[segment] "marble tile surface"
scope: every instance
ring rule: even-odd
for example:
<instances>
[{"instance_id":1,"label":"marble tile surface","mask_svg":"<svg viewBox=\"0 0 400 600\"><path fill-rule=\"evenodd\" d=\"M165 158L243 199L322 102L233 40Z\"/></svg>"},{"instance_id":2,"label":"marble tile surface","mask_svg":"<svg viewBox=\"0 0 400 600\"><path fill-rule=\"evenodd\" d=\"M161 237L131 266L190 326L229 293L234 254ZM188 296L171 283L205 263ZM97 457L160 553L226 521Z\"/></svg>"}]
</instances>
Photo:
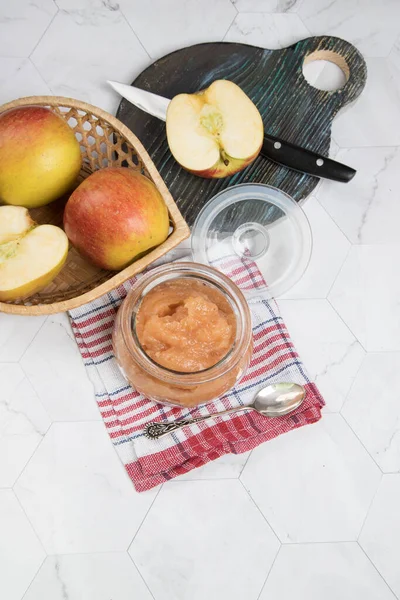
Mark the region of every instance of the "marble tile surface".
<instances>
[{"instance_id":1,"label":"marble tile surface","mask_svg":"<svg viewBox=\"0 0 400 600\"><path fill-rule=\"evenodd\" d=\"M46 559L25 595L24 600L87 600L126 600L130 598L134 600L152 600L152 596L127 553L117 552L109 553L102 553L49 556Z\"/></svg>"},{"instance_id":2,"label":"marble tile surface","mask_svg":"<svg viewBox=\"0 0 400 600\"><path fill-rule=\"evenodd\" d=\"M13 0L10 2L1 2L0 13L0 57L28 57L38 43L57 12L57 6L53 0L38 0L37 2L30 0Z\"/></svg>"},{"instance_id":3,"label":"marble tile surface","mask_svg":"<svg viewBox=\"0 0 400 600\"><path fill-rule=\"evenodd\" d=\"M310 224L313 238L313 245L311 259L306 271L297 284L282 296L283 299L310 298L325 298L329 291L349 251L350 243L324 209L315 197L310 197L303 207Z\"/></svg>"},{"instance_id":4,"label":"marble tile surface","mask_svg":"<svg viewBox=\"0 0 400 600\"><path fill-rule=\"evenodd\" d=\"M400 131L397 125L400 118L400 91L399 82L393 72L393 68L389 62L382 58L371 58L366 59L368 74L366 85L361 95L355 102L343 108L334 119L332 127L332 135L341 148L365 146L396 146L400 144Z\"/></svg>"},{"instance_id":5,"label":"marble tile surface","mask_svg":"<svg viewBox=\"0 0 400 600\"><path fill-rule=\"evenodd\" d=\"M283 543L339 541L356 541L381 478L381 473L340 414L326 414L320 422L291 432L254 449L241 475L241 481Z\"/></svg>"},{"instance_id":6,"label":"marble tile surface","mask_svg":"<svg viewBox=\"0 0 400 600\"><path fill-rule=\"evenodd\" d=\"M282 546L259 600L291 600L295 597L299 600L318 600L322 597L326 600L378 600L395 600L395 597L369 560L358 544L354 542L342 543L310 544L294 544Z\"/></svg>"},{"instance_id":7,"label":"marble tile surface","mask_svg":"<svg viewBox=\"0 0 400 600\"><path fill-rule=\"evenodd\" d=\"M398 597L400 596L400 571L399 567L400 545L400 521L398 516L400 500L400 474L395 475L385 475L377 492L360 536L360 544L375 566Z\"/></svg>"},{"instance_id":8,"label":"marble tile surface","mask_svg":"<svg viewBox=\"0 0 400 600\"><path fill-rule=\"evenodd\" d=\"M339 187L331 182L325 180L316 193L320 202L335 222L353 244L383 244L399 242L398 222L400 218L400 204L398 200L400 193L400 184L398 178L398 173L400 169L400 151L398 147L380 147L378 148L362 148L342 149L337 152L336 160L352 166L357 170L357 174L349 184Z\"/></svg>"},{"instance_id":9,"label":"marble tile surface","mask_svg":"<svg viewBox=\"0 0 400 600\"><path fill-rule=\"evenodd\" d=\"M384 473L400 472L400 408L399 395L397 391L400 387L400 353L368 353L365 357L341 413Z\"/></svg>"},{"instance_id":10,"label":"marble tile surface","mask_svg":"<svg viewBox=\"0 0 400 600\"><path fill-rule=\"evenodd\" d=\"M0 490L0 597L9 600L20 600L36 573L45 558L45 552L18 501L11 490Z\"/></svg>"},{"instance_id":11,"label":"marble tile surface","mask_svg":"<svg viewBox=\"0 0 400 600\"><path fill-rule=\"evenodd\" d=\"M7 362L19 361L32 342L46 320L45 316L29 317L0 313L0 361Z\"/></svg>"},{"instance_id":12,"label":"marble tile surface","mask_svg":"<svg viewBox=\"0 0 400 600\"><path fill-rule=\"evenodd\" d=\"M54 423L14 487L15 492L48 554L64 554L80 552L121 551L126 550L158 491L137 494L116 454L102 423L91 422L87 423Z\"/></svg>"},{"instance_id":13,"label":"marble tile surface","mask_svg":"<svg viewBox=\"0 0 400 600\"><path fill-rule=\"evenodd\" d=\"M276 49L288 46L304 38L309 37L309 32L299 17L295 14L290 13L286 14L274 13L239 13L230 28L225 38L226 41L244 43L264 47L270 49Z\"/></svg>"},{"instance_id":14,"label":"marble tile surface","mask_svg":"<svg viewBox=\"0 0 400 600\"><path fill-rule=\"evenodd\" d=\"M194 0L151 0L151 10L147 11L143 9L143 4L129 0L119 0L118 3L126 18L136 33L140 41L152 59L157 59L170 52L180 48L198 43L222 40L236 15L237 11L229 0L212 0L212 5Z\"/></svg>"},{"instance_id":15,"label":"marble tile surface","mask_svg":"<svg viewBox=\"0 0 400 600\"><path fill-rule=\"evenodd\" d=\"M264 444L248 455L228 455L146 494L136 494L105 431L66 315L29 318L0 314L0 600L13 600L233 600L286 600L293 599L393 600L400 597L400 478L399 401L392 389L399 388L400 319L399 214L400 78L400 1L391 0L147 0L0 0L0 104L27 95L59 94L85 100L114 113L121 99L104 83L107 78L130 83L142 69L167 52L195 43L226 40L278 49L310 35L333 34L353 42L367 58L368 82L360 98L340 112L334 120L330 156L357 168L357 176L347 185L323 181L302 205L311 223L315 250L303 279L278 302L302 360L327 401L321 422ZM310 85L337 86L333 67L319 62L309 65Z\"/></svg>"},{"instance_id":16,"label":"marble tile surface","mask_svg":"<svg viewBox=\"0 0 400 600\"><path fill-rule=\"evenodd\" d=\"M0 103L2 104L13 100L18 97L22 97L36 95L52 95L51 91L31 61L27 58L3 57L0 56Z\"/></svg>"},{"instance_id":17,"label":"marble tile surface","mask_svg":"<svg viewBox=\"0 0 400 600\"><path fill-rule=\"evenodd\" d=\"M116 3L107 1L103 3L79 2L78 7L69 8L69 2L62 2L67 7L59 11L44 35L40 43L32 54L31 59L54 94L81 99L115 113L120 100L116 93L107 86L106 80L111 79L128 83L149 63L149 57L121 12L116 7Z\"/></svg>"},{"instance_id":18,"label":"marble tile surface","mask_svg":"<svg viewBox=\"0 0 400 600\"><path fill-rule=\"evenodd\" d=\"M387 0L383 3L379 0L369 0L361 3L357 0L346 0L346 2L332 2L332 0L303 0L298 10L299 14L312 35L330 35L343 38L354 44L366 56L387 56L398 36L398 27L396 22L400 17L400 6L397 0Z\"/></svg>"},{"instance_id":19,"label":"marble tile surface","mask_svg":"<svg viewBox=\"0 0 400 600\"><path fill-rule=\"evenodd\" d=\"M148 517L139 531L129 551L154 597L163 600L204 600L219 600L221 596L234 600L243 599L256 600L279 547L279 543L273 532L247 494L239 480L172 482L164 486L158 496Z\"/></svg>"},{"instance_id":20,"label":"marble tile surface","mask_svg":"<svg viewBox=\"0 0 400 600\"><path fill-rule=\"evenodd\" d=\"M52 420L92 420L101 419L94 397L93 387L86 374L85 368L74 338L66 315L62 314L49 317L26 352L21 361L22 366Z\"/></svg>"},{"instance_id":21,"label":"marble tile surface","mask_svg":"<svg viewBox=\"0 0 400 600\"><path fill-rule=\"evenodd\" d=\"M329 300L356 337L367 351L383 351L400 350L400 280L399 245L364 245L362 246L352 246L348 256L329 294Z\"/></svg>"},{"instance_id":22,"label":"marble tile surface","mask_svg":"<svg viewBox=\"0 0 400 600\"><path fill-rule=\"evenodd\" d=\"M281 300L279 304L282 315L298 351L311 377L317 384L326 402L326 409L330 412L339 412L360 366L365 353L358 341L326 300Z\"/></svg>"},{"instance_id":23,"label":"marble tile surface","mask_svg":"<svg viewBox=\"0 0 400 600\"><path fill-rule=\"evenodd\" d=\"M271 13L277 13L296 12L302 0L232 0L233 4L240 13L256 13L260 12Z\"/></svg>"},{"instance_id":24,"label":"marble tile surface","mask_svg":"<svg viewBox=\"0 0 400 600\"><path fill-rule=\"evenodd\" d=\"M0 363L0 487L12 487L23 469L34 452L50 426L51 422L43 406L39 400L20 365L16 363Z\"/></svg>"}]
</instances>

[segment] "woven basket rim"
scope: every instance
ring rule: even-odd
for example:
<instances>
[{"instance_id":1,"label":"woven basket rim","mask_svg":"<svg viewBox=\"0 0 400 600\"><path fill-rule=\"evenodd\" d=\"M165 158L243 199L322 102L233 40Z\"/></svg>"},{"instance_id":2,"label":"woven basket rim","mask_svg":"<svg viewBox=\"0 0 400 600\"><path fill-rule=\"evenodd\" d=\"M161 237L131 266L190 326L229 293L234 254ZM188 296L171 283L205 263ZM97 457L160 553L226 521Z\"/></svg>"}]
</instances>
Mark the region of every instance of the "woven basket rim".
<instances>
[{"instance_id":1,"label":"woven basket rim","mask_svg":"<svg viewBox=\"0 0 400 600\"><path fill-rule=\"evenodd\" d=\"M113 275L106 281L98 285L92 289L72 298L47 304L28 305L0 302L0 312L23 315L38 315L53 314L70 310L92 301L117 287L141 271L147 266L171 250L190 236L190 229L181 214L176 204L147 151L134 133L118 119L106 111L89 103L72 98L60 96L28 96L11 101L0 106L0 113L21 106L43 106L72 108L90 113L108 123L112 127L130 143L144 164L151 178L162 195L167 206L170 218L174 226L174 230L164 243L158 246L143 257L135 261L129 266Z\"/></svg>"}]
</instances>

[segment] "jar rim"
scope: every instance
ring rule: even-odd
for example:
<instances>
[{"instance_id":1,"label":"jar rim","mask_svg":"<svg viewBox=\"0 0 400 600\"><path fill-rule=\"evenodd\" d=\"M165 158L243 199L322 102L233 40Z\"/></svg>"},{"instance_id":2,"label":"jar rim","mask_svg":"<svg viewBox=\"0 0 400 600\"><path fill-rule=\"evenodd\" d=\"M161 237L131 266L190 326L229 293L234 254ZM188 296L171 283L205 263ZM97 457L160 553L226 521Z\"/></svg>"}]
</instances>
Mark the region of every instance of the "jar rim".
<instances>
[{"instance_id":1,"label":"jar rim","mask_svg":"<svg viewBox=\"0 0 400 600\"><path fill-rule=\"evenodd\" d=\"M177 262L152 269L136 282L128 293L121 307L121 330L125 345L134 360L146 371L154 377L172 385L189 386L212 381L224 375L236 366L242 357L243 351L251 341L252 333L250 312L246 299L238 287L225 275L216 269L199 263L189 262ZM142 347L132 325L143 297L151 289L163 282L168 280L191 277L197 278L217 288L228 300L232 306L236 318L237 330L237 336L232 346L226 355L213 365L203 370L194 372L185 372L175 371L161 365L148 356Z\"/></svg>"}]
</instances>

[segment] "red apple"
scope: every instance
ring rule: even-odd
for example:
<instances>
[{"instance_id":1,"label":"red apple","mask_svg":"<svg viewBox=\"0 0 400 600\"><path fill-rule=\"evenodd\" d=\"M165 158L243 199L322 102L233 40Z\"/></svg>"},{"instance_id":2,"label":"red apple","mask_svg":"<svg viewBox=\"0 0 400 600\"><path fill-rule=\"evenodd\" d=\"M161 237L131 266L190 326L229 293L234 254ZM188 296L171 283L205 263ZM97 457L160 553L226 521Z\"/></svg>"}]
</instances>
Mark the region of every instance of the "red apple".
<instances>
[{"instance_id":1,"label":"red apple","mask_svg":"<svg viewBox=\"0 0 400 600\"><path fill-rule=\"evenodd\" d=\"M46 108L39 106L22 106L0 113L0 199L3 203L31 208L47 204L60 197L70 189L76 180L81 167L81 156L80 147L72 130L63 118Z\"/></svg>"},{"instance_id":2,"label":"red apple","mask_svg":"<svg viewBox=\"0 0 400 600\"><path fill-rule=\"evenodd\" d=\"M169 225L168 211L163 198L153 183L146 177L131 169L123 167L113 167L99 170L95 172L82 182L69 198L64 213L64 227L68 237L72 243L85 257L98 266L108 270L118 270L123 268L141 254L163 242L168 237Z\"/></svg>"},{"instance_id":3,"label":"red apple","mask_svg":"<svg viewBox=\"0 0 400 600\"><path fill-rule=\"evenodd\" d=\"M166 123L168 143L172 154L180 165L194 174L208 178L222 178L242 170L258 156L263 142L263 123L258 109L238 85L228 80L216 80L207 89L195 94L181 94L174 97L168 106Z\"/></svg>"}]
</instances>

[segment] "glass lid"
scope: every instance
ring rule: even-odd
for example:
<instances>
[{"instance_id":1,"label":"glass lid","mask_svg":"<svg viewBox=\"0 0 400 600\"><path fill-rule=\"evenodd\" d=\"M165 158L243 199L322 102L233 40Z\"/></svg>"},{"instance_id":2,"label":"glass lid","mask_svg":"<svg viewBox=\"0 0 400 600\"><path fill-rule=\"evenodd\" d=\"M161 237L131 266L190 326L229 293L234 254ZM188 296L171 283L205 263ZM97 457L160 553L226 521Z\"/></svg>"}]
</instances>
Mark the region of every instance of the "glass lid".
<instances>
[{"instance_id":1,"label":"glass lid","mask_svg":"<svg viewBox=\"0 0 400 600\"><path fill-rule=\"evenodd\" d=\"M217 268L233 279L248 298L262 294L271 297L277 297L287 291L300 279L308 265L312 249L312 235L308 220L300 206L289 196L279 189L263 184L241 184L229 188L217 194L203 207L196 220L192 230L192 248L193 260Z\"/></svg>"}]
</instances>

